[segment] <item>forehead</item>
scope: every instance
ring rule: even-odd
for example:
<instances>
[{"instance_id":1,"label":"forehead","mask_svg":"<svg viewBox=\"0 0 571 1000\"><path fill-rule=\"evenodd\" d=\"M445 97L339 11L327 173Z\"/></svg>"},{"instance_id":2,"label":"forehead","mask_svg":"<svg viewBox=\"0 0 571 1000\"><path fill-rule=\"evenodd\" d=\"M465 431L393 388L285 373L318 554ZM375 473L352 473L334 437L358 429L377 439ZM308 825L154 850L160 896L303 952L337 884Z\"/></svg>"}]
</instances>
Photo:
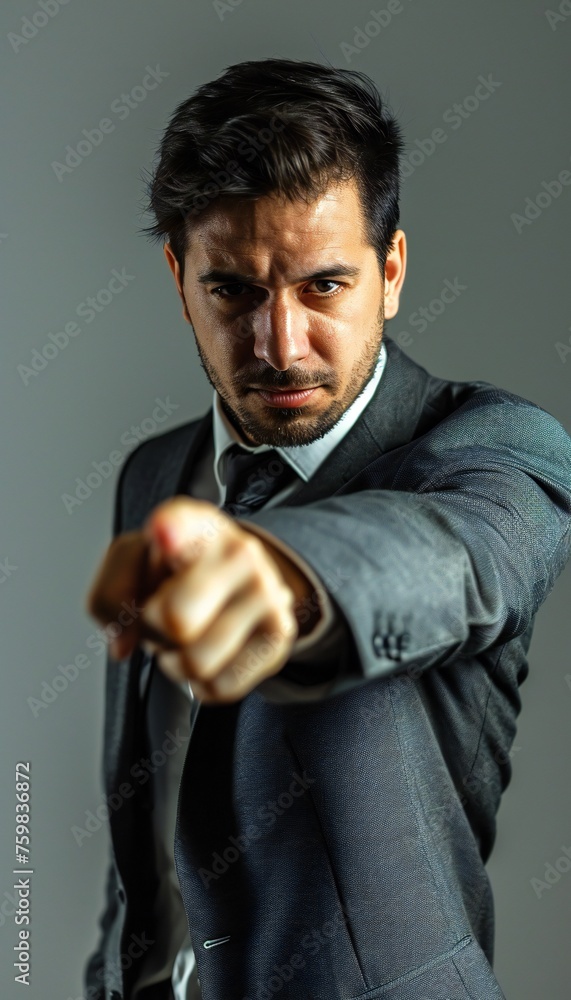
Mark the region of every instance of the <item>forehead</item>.
<instances>
[{"instance_id":1,"label":"forehead","mask_svg":"<svg viewBox=\"0 0 571 1000\"><path fill-rule=\"evenodd\" d=\"M357 184L353 181L330 186L325 193L309 204L302 200L288 201L272 194L263 196L256 200L220 198L192 222L189 234L187 257L197 265L225 266L231 261L243 265L249 261L263 267L265 262L278 268L286 266L294 256L297 263L303 258L312 258L333 251L337 253L353 253L364 249L363 219Z\"/></svg>"}]
</instances>

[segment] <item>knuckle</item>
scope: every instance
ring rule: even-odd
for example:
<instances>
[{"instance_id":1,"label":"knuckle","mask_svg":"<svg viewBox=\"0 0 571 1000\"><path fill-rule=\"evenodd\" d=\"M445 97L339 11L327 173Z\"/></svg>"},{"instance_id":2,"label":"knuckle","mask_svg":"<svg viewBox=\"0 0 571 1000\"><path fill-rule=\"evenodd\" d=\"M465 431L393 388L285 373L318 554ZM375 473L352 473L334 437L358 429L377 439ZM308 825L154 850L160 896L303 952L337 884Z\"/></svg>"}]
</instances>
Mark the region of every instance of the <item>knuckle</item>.
<instances>
[{"instance_id":1,"label":"knuckle","mask_svg":"<svg viewBox=\"0 0 571 1000\"><path fill-rule=\"evenodd\" d=\"M261 602L265 610L274 613L280 610L283 603L283 599L280 593L281 588L277 587L274 579L269 573L260 573L255 577L254 586L254 592L256 596Z\"/></svg>"},{"instance_id":2,"label":"knuckle","mask_svg":"<svg viewBox=\"0 0 571 1000\"><path fill-rule=\"evenodd\" d=\"M286 645L291 639L297 635L299 627L297 618L292 608L288 605L278 611L277 616L279 627L280 637Z\"/></svg>"},{"instance_id":3,"label":"knuckle","mask_svg":"<svg viewBox=\"0 0 571 1000\"><path fill-rule=\"evenodd\" d=\"M296 637L298 633L298 626L296 620L289 617L286 619L280 619L278 630L279 640L279 644L282 651L286 649L289 645Z\"/></svg>"},{"instance_id":4,"label":"knuckle","mask_svg":"<svg viewBox=\"0 0 571 1000\"><path fill-rule=\"evenodd\" d=\"M295 599L295 595L289 586L285 585L281 585L272 588L273 603L278 613L288 616L293 610Z\"/></svg>"},{"instance_id":5,"label":"knuckle","mask_svg":"<svg viewBox=\"0 0 571 1000\"><path fill-rule=\"evenodd\" d=\"M289 586L286 585L281 588L282 596L283 603L286 608L293 611L295 605L296 599L294 592Z\"/></svg>"},{"instance_id":6,"label":"knuckle","mask_svg":"<svg viewBox=\"0 0 571 1000\"><path fill-rule=\"evenodd\" d=\"M165 624L166 630L173 640L179 642L190 642L193 638L193 632L187 609L181 606L179 602L173 603L167 601L163 607L163 617Z\"/></svg>"},{"instance_id":7,"label":"knuckle","mask_svg":"<svg viewBox=\"0 0 571 1000\"><path fill-rule=\"evenodd\" d=\"M256 537L252 535L245 535L242 539L241 546L244 558L251 559L256 566L261 559L265 550L261 541Z\"/></svg>"},{"instance_id":8,"label":"knuckle","mask_svg":"<svg viewBox=\"0 0 571 1000\"><path fill-rule=\"evenodd\" d=\"M207 680L212 676L213 666L209 659L202 654L194 650L189 650L186 657L189 667L194 675L203 682Z\"/></svg>"}]
</instances>

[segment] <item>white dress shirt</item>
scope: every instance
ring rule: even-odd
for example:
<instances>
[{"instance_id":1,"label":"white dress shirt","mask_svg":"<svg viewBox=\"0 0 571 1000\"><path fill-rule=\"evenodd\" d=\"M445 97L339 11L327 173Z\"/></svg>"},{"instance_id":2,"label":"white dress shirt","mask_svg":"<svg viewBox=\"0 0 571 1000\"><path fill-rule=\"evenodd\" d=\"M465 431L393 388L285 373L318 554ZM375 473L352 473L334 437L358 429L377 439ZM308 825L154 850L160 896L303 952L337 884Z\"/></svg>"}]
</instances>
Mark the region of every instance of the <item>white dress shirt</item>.
<instances>
[{"instance_id":1,"label":"white dress shirt","mask_svg":"<svg viewBox=\"0 0 571 1000\"><path fill-rule=\"evenodd\" d=\"M191 943L174 864L174 834L181 773L198 706L188 682L173 683L159 670L154 670L148 701L147 729L150 755L161 747L168 731L178 735L183 744L151 775L154 799L153 822L157 869L161 874L159 890L155 904L157 923L161 937L146 955L140 977L132 996L137 996L141 988L171 976L173 992L176 1000L202 1000L194 951ZM277 505L308 481L357 420L376 391L386 363L386 348L383 343L374 373L363 390L331 430L321 438L307 445L274 448L280 457L296 471L298 478L264 504L264 510ZM206 499L220 506L226 501L225 456L231 445L237 442L253 453L261 453L275 447L270 445L251 446L244 441L222 411L219 394L214 389L213 404L213 441L194 469L189 494L198 499ZM323 586L313 570L297 552L253 522L245 520L244 525L262 537L266 537L300 567L312 584L320 606L321 616L310 633L297 639L292 647L291 658L300 657L328 635L335 625L334 609ZM141 677L140 693L144 693L150 670L150 661Z\"/></svg>"}]
</instances>

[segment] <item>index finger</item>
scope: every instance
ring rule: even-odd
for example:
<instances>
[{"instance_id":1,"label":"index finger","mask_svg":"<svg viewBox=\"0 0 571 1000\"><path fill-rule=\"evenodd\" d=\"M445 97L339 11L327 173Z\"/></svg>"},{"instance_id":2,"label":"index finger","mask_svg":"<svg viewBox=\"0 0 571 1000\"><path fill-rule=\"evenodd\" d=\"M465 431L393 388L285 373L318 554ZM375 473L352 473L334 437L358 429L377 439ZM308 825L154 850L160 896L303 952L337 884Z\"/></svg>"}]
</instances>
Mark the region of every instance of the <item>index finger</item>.
<instances>
[{"instance_id":1,"label":"index finger","mask_svg":"<svg viewBox=\"0 0 571 1000\"><path fill-rule=\"evenodd\" d=\"M144 603L171 572L164 559L156 555L151 559L151 545L140 531L122 533L111 542L89 590L85 604L87 612L107 627L115 625L113 640L112 654L117 660L126 655L144 637L155 638L141 619ZM109 627L109 638L113 633Z\"/></svg>"},{"instance_id":2,"label":"index finger","mask_svg":"<svg viewBox=\"0 0 571 1000\"><path fill-rule=\"evenodd\" d=\"M85 602L86 611L104 624L115 620L124 600L138 600L142 595L141 591L147 562L148 542L139 531L131 531L117 536L110 544L91 584Z\"/></svg>"}]
</instances>

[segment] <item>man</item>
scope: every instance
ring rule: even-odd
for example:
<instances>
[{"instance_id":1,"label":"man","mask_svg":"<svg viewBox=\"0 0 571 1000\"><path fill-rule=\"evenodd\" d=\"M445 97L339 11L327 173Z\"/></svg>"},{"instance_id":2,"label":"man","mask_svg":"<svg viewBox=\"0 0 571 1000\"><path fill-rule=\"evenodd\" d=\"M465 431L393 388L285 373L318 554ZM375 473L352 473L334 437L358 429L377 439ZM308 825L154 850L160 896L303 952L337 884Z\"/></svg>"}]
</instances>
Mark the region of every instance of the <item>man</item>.
<instances>
[{"instance_id":1,"label":"man","mask_svg":"<svg viewBox=\"0 0 571 1000\"><path fill-rule=\"evenodd\" d=\"M178 107L166 131L150 190L156 236L166 237L164 249L214 397L208 414L138 445L125 462L117 486L112 543L91 586L87 605L113 638L107 669L105 764L112 846L101 940L86 969L85 996L221 1000L444 997L488 1000L504 996L493 974L493 898L484 865L493 847L498 801L511 776L510 756L535 615L570 555L571 440L556 419L534 403L482 381L456 382L430 375L384 333L384 322L396 315L406 268L406 238L398 223L400 132L372 85L361 73L272 58L233 66Z\"/></svg>"}]
</instances>

